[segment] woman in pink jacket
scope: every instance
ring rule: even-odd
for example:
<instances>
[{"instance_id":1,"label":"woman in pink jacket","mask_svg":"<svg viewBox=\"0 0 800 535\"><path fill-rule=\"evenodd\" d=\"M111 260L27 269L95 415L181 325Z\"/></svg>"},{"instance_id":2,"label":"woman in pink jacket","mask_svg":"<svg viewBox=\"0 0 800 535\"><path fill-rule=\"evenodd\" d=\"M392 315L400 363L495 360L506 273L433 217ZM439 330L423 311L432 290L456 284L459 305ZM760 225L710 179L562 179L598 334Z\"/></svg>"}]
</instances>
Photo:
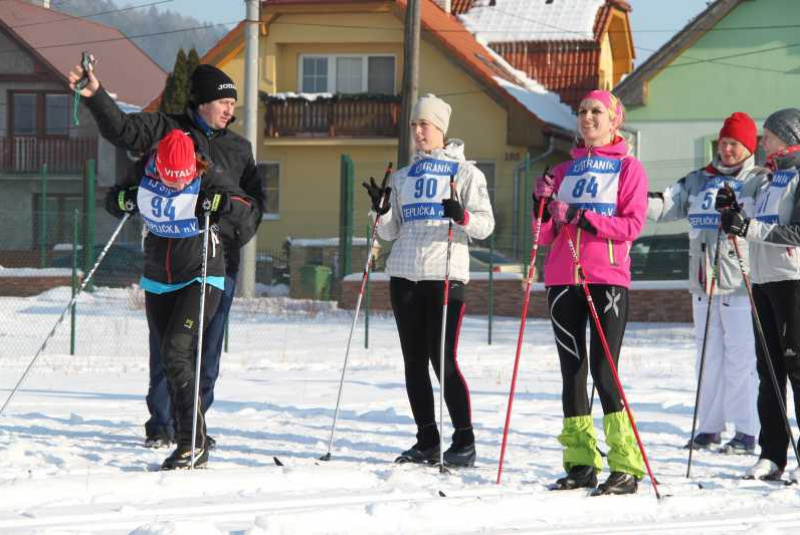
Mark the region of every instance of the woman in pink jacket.
<instances>
[{"instance_id":1,"label":"woman in pink jacket","mask_svg":"<svg viewBox=\"0 0 800 535\"><path fill-rule=\"evenodd\" d=\"M554 489L594 488L602 466L587 393L587 373L590 368L604 414L603 425L607 444L610 475L592 494L633 494L644 473L643 462L596 329L590 315L586 298L580 285L571 246L575 248L613 358L617 364L627 321L631 242L640 234L646 217L648 181L642 164L628 153L625 140L617 134L624 118L624 108L617 98L608 91L592 91L581 101L578 114L579 143L571 152L572 160L559 165L549 174L537 179L534 195L535 207L542 198L547 204L539 244L551 245L544 269L548 303L562 372L563 429L558 439L564 447L563 461L567 474L556 482ZM585 332L588 321L590 328L590 347L587 355Z\"/></svg>"}]
</instances>

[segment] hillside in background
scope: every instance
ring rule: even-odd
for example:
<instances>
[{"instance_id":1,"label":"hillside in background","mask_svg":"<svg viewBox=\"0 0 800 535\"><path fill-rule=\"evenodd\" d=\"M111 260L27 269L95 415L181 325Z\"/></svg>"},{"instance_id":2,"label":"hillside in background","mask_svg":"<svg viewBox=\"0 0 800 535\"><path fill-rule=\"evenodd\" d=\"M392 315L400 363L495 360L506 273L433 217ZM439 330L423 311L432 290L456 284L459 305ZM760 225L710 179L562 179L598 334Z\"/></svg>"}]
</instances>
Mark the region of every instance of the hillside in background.
<instances>
[{"instance_id":1,"label":"hillside in background","mask_svg":"<svg viewBox=\"0 0 800 535\"><path fill-rule=\"evenodd\" d=\"M72 15L86 18L116 28L126 35L165 70L172 71L178 49L190 50L193 46L201 56L229 31L233 25L225 25L205 23L167 9L160 9L154 5L137 9L125 9L130 4L108 0L70 0L52 3L52 9Z\"/></svg>"}]
</instances>

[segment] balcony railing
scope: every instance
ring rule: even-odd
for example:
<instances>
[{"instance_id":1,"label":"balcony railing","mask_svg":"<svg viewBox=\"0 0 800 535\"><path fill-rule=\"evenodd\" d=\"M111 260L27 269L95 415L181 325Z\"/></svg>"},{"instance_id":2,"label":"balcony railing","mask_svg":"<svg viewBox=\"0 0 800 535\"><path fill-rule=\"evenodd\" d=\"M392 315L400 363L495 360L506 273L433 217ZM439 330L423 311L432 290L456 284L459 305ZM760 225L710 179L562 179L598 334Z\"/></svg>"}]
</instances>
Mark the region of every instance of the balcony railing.
<instances>
[{"instance_id":1,"label":"balcony railing","mask_svg":"<svg viewBox=\"0 0 800 535\"><path fill-rule=\"evenodd\" d=\"M81 173L86 159L97 159L97 138L48 138L26 137L0 137L0 172L13 173L30 173L39 172L43 164L47 164L48 172L61 173Z\"/></svg>"},{"instance_id":2,"label":"balcony railing","mask_svg":"<svg viewBox=\"0 0 800 535\"><path fill-rule=\"evenodd\" d=\"M302 137L398 137L398 121L401 109L401 100L400 96L350 97L333 96L329 98L319 98L312 100L299 97L295 98L286 98L266 97L266 137L294 136Z\"/></svg>"}]
</instances>

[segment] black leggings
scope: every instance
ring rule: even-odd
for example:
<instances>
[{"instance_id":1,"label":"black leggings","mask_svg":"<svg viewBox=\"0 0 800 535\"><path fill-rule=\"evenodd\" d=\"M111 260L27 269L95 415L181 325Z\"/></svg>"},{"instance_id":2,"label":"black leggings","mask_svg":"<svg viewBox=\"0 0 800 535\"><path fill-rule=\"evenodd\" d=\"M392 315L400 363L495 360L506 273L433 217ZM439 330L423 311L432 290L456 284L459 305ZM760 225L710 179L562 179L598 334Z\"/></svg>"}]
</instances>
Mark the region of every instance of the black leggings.
<instances>
[{"instance_id":1,"label":"black leggings","mask_svg":"<svg viewBox=\"0 0 800 535\"><path fill-rule=\"evenodd\" d=\"M800 416L800 307L800 281L789 280L753 285L753 295L768 347L770 361L773 366L784 406L788 412L786 387L788 378L793 392L795 407L795 417ZM759 444L761 449L760 458L770 459L783 469L787 463L787 449L790 443L783 415L776 396L775 388L760 341L756 338L757 369L759 380L757 408L761 425Z\"/></svg>"},{"instance_id":2,"label":"black leggings","mask_svg":"<svg viewBox=\"0 0 800 535\"><path fill-rule=\"evenodd\" d=\"M419 429L435 423L435 407L432 384L430 379L428 363L432 363L437 379L441 380L439 371L444 281L425 281L415 282L402 278L392 277L390 281L390 295L404 359L406 388L414 419ZM451 280L445 340L445 400L453 426L457 429L471 428L471 410L468 386L458 367L457 360L458 339L464 310L464 283Z\"/></svg>"},{"instance_id":3,"label":"black leggings","mask_svg":"<svg viewBox=\"0 0 800 535\"><path fill-rule=\"evenodd\" d=\"M160 294L145 292L145 305L148 323L151 332L156 333L161 341L161 355L173 409L173 414L176 424L176 433L179 443L186 442L186 436L191 445L191 422L194 400L195 361L199 335L200 283L193 283L177 291ZM222 292L217 288L207 284L204 308L204 327L208 325L219 304Z\"/></svg>"},{"instance_id":4,"label":"black leggings","mask_svg":"<svg viewBox=\"0 0 800 535\"><path fill-rule=\"evenodd\" d=\"M590 406L587 391L587 376L586 325L588 320L590 328L590 340L589 361L592 377L600 398L604 414L621 411L623 407L619 393L593 320L590 316L587 300L582 286L553 286L547 288L547 297L561 368L563 385L562 396L564 417L584 416L590 414ZM591 284L589 289L616 367L628 317L628 291L623 287L599 284Z\"/></svg>"}]
</instances>

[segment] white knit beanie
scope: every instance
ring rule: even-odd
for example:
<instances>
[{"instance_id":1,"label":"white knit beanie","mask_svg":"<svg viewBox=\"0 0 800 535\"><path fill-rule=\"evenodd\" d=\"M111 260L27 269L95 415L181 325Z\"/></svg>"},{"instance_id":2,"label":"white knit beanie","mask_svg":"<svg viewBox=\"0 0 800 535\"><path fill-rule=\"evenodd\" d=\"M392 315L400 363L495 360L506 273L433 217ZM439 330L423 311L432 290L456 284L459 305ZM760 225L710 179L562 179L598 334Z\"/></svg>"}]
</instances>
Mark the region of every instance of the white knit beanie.
<instances>
[{"instance_id":1,"label":"white knit beanie","mask_svg":"<svg viewBox=\"0 0 800 535\"><path fill-rule=\"evenodd\" d=\"M440 129L446 136L452 110L451 106L441 99L432 94L428 94L419 98L412 111L411 118L412 122L420 120L424 120Z\"/></svg>"}]
</instances>

